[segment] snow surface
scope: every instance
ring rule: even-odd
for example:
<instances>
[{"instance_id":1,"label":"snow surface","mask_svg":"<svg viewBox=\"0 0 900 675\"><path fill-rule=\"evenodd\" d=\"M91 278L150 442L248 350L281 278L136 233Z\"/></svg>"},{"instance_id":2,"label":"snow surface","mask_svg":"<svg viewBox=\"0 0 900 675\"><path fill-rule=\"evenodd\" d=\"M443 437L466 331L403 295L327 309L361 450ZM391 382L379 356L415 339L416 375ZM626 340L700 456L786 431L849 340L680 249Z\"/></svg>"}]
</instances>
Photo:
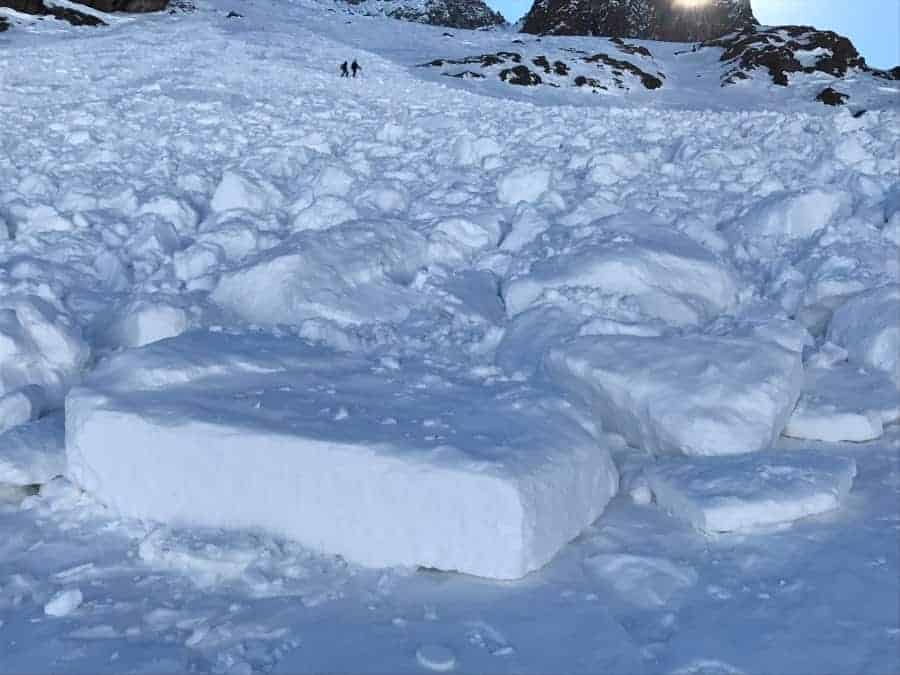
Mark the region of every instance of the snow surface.
<instances>
[{"instance_id":1,"label":"snow surface","mask_svg":"<svg viewBox=\"0 0 900 675\"><path fill-rule=\"evenodd\" d=\"M893 290L900 280L900 126L896 86L855 73L837 83L821 73L774 88L765 76L722 89L718 51L647 42L653 57L624 55L608 40L458 31L343 13L329 3L201 0L195 13L105 17L108 28L79 28L20 16L0 38L0 118L10 130L0 141L0 343L4 429L0 439L0 669L11 672L422 672L420 658L465 672L751 673L896 672L900 631L897 536L900 489L896 362L891 360ZM206 457L217 449L183 430L202 423L271 442L279 423L319 419L333 439L356 428L355 455L380 435L400 447L389 394L426 381L420 398L442 414L415 410L417 438L442 436L443 407L473 412L450 426L465 430L501 410L491 434L533 430L543 413L505 409L517 401L549 404L553 414L580 420L537 429L551 449L568 437L614 451L621 495L561 519L572 526L530 558L485 537L484 568L529 569L561 546L549 562L520 581L502 583L418 567L369 568L272 531L133 519L116 513L65 475L62 398L83 380L118 405L144 400L148 412L97 451L134 489L125 502L173 487L141 480L168 466L139 451L151 430ZM662 88L520 87L491 77L459 80L418 64L515 49L525 61L572 58L569 49L609 53L666 76ZM841 508L776 525L706 538L653 502L647 475L661 461L676 467L728 466L700 487L746 506L738 520L756 521L761 496L793 516L830 504ZM605 420L584 402L607 386L550 367L572 348L616 343L598 365L620 374L628 394L669 392L673 411L638 408ZM645 451L660 433L675 447L758 452L736 457L655 457ZM333 402L328 390L272 392L272 371L329 386L367 404ZM173 483L209 508L216 463ZM400 507L363 481L358 491L328 497L343 507L368 494L376 511ZM56 594L78 588L84 597L70 615L51 618L43 610ZM516 464L460 512L470 524L487 522L474 506L514 480ZM287 480L260 452L238 448L252 476ZM812 100L827 83L852 94L850 109L832 110ZM781 468L800 457L785 483L754 473L762 461ZM365 68L356 81L337 78L337 64L355 57ZM371 387L328 376L349 362ZM276 357L253 349L262 339L291 344ZM166 361L132 371L130 365L157 349ZM320 356L314 367L291 367L290 354ZM337 541L330 513L313 525ZM301 395L324 404L313 409L290 407ZM446 534L435 525L422 544L439 543ZM158 419L167 406L179 424L166 428ZM216 494L223 511L242 492ZM642 365L630 346L652 344ZM853 444L781 438L790 434Z\"/></svg>"}]
</instances>

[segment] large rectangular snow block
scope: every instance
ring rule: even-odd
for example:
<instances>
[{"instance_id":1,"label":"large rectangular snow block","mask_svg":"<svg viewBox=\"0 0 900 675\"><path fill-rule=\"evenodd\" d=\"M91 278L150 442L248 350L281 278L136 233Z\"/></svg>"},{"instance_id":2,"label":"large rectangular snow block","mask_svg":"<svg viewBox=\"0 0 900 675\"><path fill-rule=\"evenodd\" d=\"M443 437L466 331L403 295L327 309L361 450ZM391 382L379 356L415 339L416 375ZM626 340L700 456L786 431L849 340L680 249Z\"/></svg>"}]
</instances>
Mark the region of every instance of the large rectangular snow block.
<instances>
[{"instance_id":1,"label":"large rectangular snow block","mask_svg":"<svg viewBox=\"0 0 900 675\"><path fill-rule=\"evenodd\" d=\"M415 366L377 363L316 348L294 339L194 333L120 354L99 368L85 385L71 391L66 404L68 477L114 509L127 516L173 523L233 528L260 528L367 566L419 565L495 578L518 578L543 565L599 516L617 489L618 476L609 454L579 422L571 405L515 385L469 383Z\"/></svg>"}]
</instances>

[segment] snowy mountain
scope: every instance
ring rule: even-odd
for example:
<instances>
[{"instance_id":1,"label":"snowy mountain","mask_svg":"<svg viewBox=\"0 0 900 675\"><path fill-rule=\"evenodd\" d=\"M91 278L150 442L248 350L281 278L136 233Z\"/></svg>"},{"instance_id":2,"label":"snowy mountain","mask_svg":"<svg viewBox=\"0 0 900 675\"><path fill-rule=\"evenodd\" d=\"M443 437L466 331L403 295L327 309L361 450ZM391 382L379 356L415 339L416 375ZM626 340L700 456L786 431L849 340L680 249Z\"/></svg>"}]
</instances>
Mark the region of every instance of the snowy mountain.
<instances>
[{"instance_id":1,"label":"snowy mountain","mask_svg":"<svg viewBox=\"0 0 900 675\"><path fill-rule=\"evenodd\" d=\"M82 7L106 26L79 26L0 8L12 26L0 39L0 168L0 634L0 672L379 672L708 674L897 672L900 579L897 533L900 492L900 87L891 73L869 71L838 37L790 28L767 28L696 44L453 29L359 14L312 0L199 0L194 13L125 15ZM828 107L814 99L826 89L849 95L847 107ZM364 68L356 78L341 78L338 65L354 57Z\"/></svg>"},{"instance_id":2,"label":"snowy mountain","mask_svg":"<svg viewBox=\"0 0 900 675\"><path fill-rule=\"evenodd\" d=\"M562 35L589 35L638 39L662 40L676 42L695 42L713 38L757 23L749 0L713 0L701 3L674 0L536 0L524 18L522 30L527 33Z\"/></svg>"},{"instance_id":3,"label":"snowy mountain","mask_svg":"<svg viewBox=\"0 0 900 675\"><path fill-rule=\"evenodd\" d=\"M346 0L354 13L370 16L381 16L430 25L464 29L489 28L506 24L503 15L493 10L481 0Z\"/></svg>"}]
</instances>

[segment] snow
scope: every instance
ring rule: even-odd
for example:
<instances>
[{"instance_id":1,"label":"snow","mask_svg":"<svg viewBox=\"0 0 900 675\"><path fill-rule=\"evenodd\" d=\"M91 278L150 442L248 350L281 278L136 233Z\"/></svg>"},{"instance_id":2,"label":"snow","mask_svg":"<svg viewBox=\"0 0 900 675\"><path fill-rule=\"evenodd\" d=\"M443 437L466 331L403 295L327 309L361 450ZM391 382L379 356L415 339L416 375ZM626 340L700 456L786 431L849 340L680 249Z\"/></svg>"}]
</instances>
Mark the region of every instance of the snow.
<instances>
[{"instance_id":1,"label":"snow","mask_svg":"<svg viewBox=\"0 0 900 675\"><path fill-rule=\"evenodd\" d=\"M780 434L800 394L803 373L801 354L771 343L739 338L724 338L696 335L683 337L598 336L578 338L549 352L546 366L552 379L588 405L605 430L622 434L633 445L655 453L683 453L687 455L729 455L768 449Z\"/></svg>"},{"instance_id":2,"label":"snow","mask_svg":"<svg viewBox=\"0 0 900 675\"><path fill-rule=\"evenodd\" d=\"M850 299L836 310L828 328L828 340L847 349L850 357L855 363L886 371L900 387L900 285L893 285L869 290Z\"/></svg>"},{"instance_id":3,"label":"snow","mask_svg":"<svg viewBox=\"0 0 900 675\"><path fill-rule=\"evenodd\" d=\"M562 402L514 387L491 387L449 382L427 372L416 376L412 364L390 379L373 376L368 362L309 347L296 340L236 339L214 333L199 333L114 357L96 371L92 379L70 393L66 403L67 476L117 511L130 517L213 527L261 528L368 566L417 565L495 578L517 578L546 564L561 547L597 518L617 490L618 476L603 442L591 436ZM210 355L203 363L177 361L202 350ZM122 463L121 446L130 448L128 463Z\"/></svg>"},{"instance_id":4,"label":"snow","mask_svg":"<svg viewBox=\"0 0 900 675\"><path fill-rule=\"evenodd\" d=\"M437 672L447 672L453 670L456 664L455 656L452 650L443 645L427 644L418 648L416 652L416 658L418 662L423 668Z\"/></svg>"},{"instance_id":5,"label":"snow","mask_svg":"<svg viewBox=\"0 0 900 675\"><path fill-rule=\"evenodd\" d=\"M59 591L44 605L44 611L47 616L59 618L67 616L77 609L81 605L83 600L83 596L80 590L76 588Z\"/></svg>"},{"instance_id":6,"label":"snow","mask_svg":"<svg viewBox=\"0 0 900 675\"><path fill-rule=\"evenodd\" d=\"M458 672L897 672L897 501L900 488L896 346L900 180L897 90L856 71L834 84L852 97L839 111L814 102L824 75L792 74L790 87L773 87L766 76L721 88L720 50L643 42L653 57L625 53L610 40L444 29L358 15L345 5L304 0L275 4L202 0L194 12L103 16L109 27L81 28L16 15L0 39L0 118L14 131L0 143L0 410L0 671L422 672L437 646L449 649ZM692 490L733 500L732 520L749 523L830 507L829 513L708 538L667 513L648 478L655 464L690 473ZM496 67L467 66L486 78L450 78L457 66L416 67L439 58L458 59L504 51L568 63L611 87L595 93L551 72L539 88L501 82ZM620 58L666 78L654 92L584 61L572 49ZM83 590L85 604L60 621L42 611L57 592ZM542 495L559 498L528 530L543 535L527 544L520 507ZM65 423L61 406L67 394L88 419L89 438ZM310 449L322 441L349 446L346 469ZM67 466L64 432L92 449L73 472ZM479 574L528 575L510 583L439 570L463 565ZM336 65L356 57L363 77L340 80ZM139 520L106 504L147 507ZM576 485L603 476L591 499ZM697 496L689 513L707 513L711 501ZM530 440L503 450L497 436ZM753 453L737 457L689 456L720 451ZM615 470L622 489L609 500Z\"/></svg>"},{"instance_id":7,"label":"snow","mask_svg":"<svg viewBox=\"0 0 900 675\"><path fill-rule=\"evenodd\" d=\"M851 458L808 452L770 452L732 457L700 458L679 462L668 459L661 460L647 471L647 480L658 505L699 530L711 533L732 532L785 523L837 509L846 499L857 473L856 462Z\"/></svg>"}]
</instances>

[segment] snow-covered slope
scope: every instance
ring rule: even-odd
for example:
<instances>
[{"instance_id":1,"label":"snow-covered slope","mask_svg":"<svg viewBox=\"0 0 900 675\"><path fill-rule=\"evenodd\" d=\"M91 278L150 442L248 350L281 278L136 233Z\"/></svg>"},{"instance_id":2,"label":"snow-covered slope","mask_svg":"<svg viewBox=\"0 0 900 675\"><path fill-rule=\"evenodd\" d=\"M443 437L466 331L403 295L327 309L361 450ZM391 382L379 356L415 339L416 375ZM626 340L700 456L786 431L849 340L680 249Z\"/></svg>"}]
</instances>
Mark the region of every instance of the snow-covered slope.
<instances>
[{"instance_id":1,"label":"snow-covered slope","mask_svg":"<svg viewBox=\"0 0 900 675\"><path fill-rule=\"evenodd\" d=\"M455 31L380 18L331 14L319 4L217 0L190 14L111 18L101 29L24 22L0 37L0 118L15 132L0 139L0 385L4 432L0 437L0 670L280 672L461 670L467 672L889 672L896 670L898 441L896 360L900 226L900 127L892 83L855 70L839 81L868 112L821 106L810 94L836 79L816 70L785 89L764 76L721 88L722 47L678 54L676 45L646 43L651 55L609 40ZM521 66L544 54L552 72L567 49L612 54L666 76L652 91L623 71L623 88L524 87L496 78L457 80L422 62L520 50ZM519 582L503 584L435 571L458 568L489 576L518 576L547 562ZM364 67L358 78L340 78L337 65L354 57ZM802 439L869 440L866 444L821 443Z\"/></svg>"}]
</instances>

